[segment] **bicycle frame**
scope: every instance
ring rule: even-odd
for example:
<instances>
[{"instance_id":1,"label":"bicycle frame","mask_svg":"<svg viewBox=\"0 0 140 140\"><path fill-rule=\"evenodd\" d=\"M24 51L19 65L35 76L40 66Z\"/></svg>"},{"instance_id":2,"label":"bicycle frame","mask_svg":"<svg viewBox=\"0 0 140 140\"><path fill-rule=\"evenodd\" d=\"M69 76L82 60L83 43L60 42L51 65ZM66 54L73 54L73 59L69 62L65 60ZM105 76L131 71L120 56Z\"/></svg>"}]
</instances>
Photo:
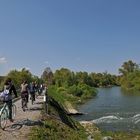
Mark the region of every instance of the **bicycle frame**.
<instances>
[{"instance_id":1,"label":"bicycle frame","mask_svg":"<svg viewBox=\"0 0 140 140\"><path fill-rule=\"evenodd\" d=\"M9 118L9 112L7 103L4 103L4 104L1 110L0 111L0 127L4 130L6 126L8 118Z\"/></svg>"},{"instance_id":2,"label":"bicycle frame","mask_svg":"<svg viewBox=\"0 0 140 140\"><path fill-rule=\"evenodd\" d=\"M0 127L4 130L6 126L7 122L7 121L9 118L9 108L7 104L8 103L4 103L4 104L0 111ZM12 117L13 119L16 115L16 105L12 103Z\"/></svg>"},{"instance_id":3,"label":"bicycle frame","mask_svg":"<svg viewBox=\"0 0 140 140\"><path fill-rule=\"evenodd\" d=\"M2 111L6 109L8 113L9 116L9 109L7 103L4 103L4 104L0 111L0 117L2 112ZM8 117L8 116L7 115L7 117Z\"/></svg>"}]
</instances>

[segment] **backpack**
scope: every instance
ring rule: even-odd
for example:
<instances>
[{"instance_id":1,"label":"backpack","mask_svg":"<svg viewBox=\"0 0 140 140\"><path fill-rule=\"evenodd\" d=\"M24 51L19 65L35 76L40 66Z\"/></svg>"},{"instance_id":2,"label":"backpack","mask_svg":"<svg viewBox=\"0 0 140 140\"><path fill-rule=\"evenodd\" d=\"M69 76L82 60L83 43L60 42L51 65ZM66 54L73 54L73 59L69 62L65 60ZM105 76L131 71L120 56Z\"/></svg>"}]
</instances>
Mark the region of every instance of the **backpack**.
<instances>
[{"instance_id":1,"label":"backpack","mask_svg":"<svg viewBox=\"0 0 140 140\"><path fill-rule=\"evenodd\" d=\"M7 101L11 100L11 97L9 93L9 90L3 90L5 91L1 92L0 97L2 101Z\"/></svg>"},{"instance_id":2,"label":"backpack","mask_svg":"<svg viewBox=\"0 0 140 140\"><path fill-rule=\"evenodd\" d=\"M31 82L30 87L30 92L35 92L35 87Z\"/></svg>"}]
</instances>

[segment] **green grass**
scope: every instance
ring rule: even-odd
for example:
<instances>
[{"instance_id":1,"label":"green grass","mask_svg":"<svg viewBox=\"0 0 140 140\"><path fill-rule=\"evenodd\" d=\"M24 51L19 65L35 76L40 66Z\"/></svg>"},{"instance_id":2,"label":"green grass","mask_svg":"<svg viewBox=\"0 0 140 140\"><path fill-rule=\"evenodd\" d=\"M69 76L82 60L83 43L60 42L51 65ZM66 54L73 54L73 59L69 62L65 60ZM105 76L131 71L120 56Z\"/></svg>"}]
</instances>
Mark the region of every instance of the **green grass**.
<instances>
[{"instance_id":1,"label":"green grass","mask_svg":"<svg viewBox=\"0 0 140 140\"><path fill-rule=\"evenodd\" d=\"M85 134L84 130L80 125L78 130L73 129L70 127L66 125L60 121L54 118L49 118L49 117L44 121L44 125L42 126L34 127L31 131L30 135L29 136L29 140L85 140L87 139L87 135Z\"/></svg>"},{"instance_id":2,"label":"green grass","mask_svg":"<svg viewBox=\"0 0 140 140\"><path fill-rule=\"evenodd\" d=\"M74 105L78 103L77 102L81 99L79 98L69 94L65 93L65 91L62 92L61 90L61 93L59 89L58 91L58 88L54 86L51 87L50 86L48 92L49 96L50 96L56 100L56 101L64 106L65 106L65 102L68 101L72 104Z\"/></svg>"}]
</instances>

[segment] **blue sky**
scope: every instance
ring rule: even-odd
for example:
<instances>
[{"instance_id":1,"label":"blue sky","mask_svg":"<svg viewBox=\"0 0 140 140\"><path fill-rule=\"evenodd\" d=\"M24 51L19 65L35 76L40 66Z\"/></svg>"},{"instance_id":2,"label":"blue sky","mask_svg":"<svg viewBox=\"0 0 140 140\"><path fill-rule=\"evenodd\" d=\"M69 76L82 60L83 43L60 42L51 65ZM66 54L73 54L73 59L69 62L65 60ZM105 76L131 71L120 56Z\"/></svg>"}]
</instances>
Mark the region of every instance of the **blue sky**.
<instances>
[{"instance_id":1,"label":"blue sky","mask_svg":"<svg viewBox=\"0 0 140 140\"><path fill-rule=\"evenodd\" d=\"M0 75L4 75L13 69L20 69L24 67L30 70L34 74L40 76L45 68L45 67L49 67L54 71L63 67L67 68L73 71L101 72L107 71L113 74L118 74L118 70L124 62L130 60L130 59L139 64L140 62L140 0L1 0L0 3Z\"/></svg>"}]
</instances>

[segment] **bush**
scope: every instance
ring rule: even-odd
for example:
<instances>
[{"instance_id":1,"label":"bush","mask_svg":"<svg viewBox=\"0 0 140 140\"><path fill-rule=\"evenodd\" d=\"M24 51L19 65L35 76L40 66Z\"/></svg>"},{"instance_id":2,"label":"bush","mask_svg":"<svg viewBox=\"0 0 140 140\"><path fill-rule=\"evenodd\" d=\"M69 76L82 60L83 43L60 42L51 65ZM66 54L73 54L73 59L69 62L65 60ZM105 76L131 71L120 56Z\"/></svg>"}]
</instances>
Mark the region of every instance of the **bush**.
<instances>
[{"instance_id":1,"label":"bush","mask_svg":"<svg viewBox=\"0 0 140 140\"><path fill-rule=\"evenodd\" d=\"M63 87L58 87L56 92L61 93L66 93L67 91L67 89Z\"/></svg>"},{"instance_id":2,"label":"bush","mask_svg":"<svg viewBox=\"0 0 140 140\"><path fill-rule=\"evenodd\" d=\"M68 88L68 93L78 97L81 97L83 93L82 88L81 90L78 86L74 85Z\"/></svg>"}]
</instances>

